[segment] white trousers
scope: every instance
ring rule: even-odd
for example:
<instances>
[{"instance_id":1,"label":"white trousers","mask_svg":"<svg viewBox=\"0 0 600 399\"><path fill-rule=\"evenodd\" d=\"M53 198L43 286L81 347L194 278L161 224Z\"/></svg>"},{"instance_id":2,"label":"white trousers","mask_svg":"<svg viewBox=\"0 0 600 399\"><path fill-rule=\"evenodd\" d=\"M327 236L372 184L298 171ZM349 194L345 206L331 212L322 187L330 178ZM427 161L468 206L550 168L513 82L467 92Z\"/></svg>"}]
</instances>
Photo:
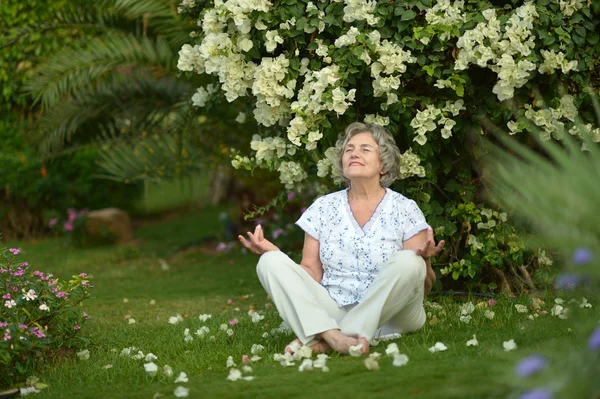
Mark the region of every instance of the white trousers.
<instances>
[{"instance_id":1,"label":"white trousers","mask_svg":"<svg viewBox=\"0 0 600 399\"><path fill-rule=\"evenodd\" d=\"M318 283L299 265L281 251L270 251L261 256L257 266L257 273L261 283L272 299L281 317L292 329L303 344L311 344L316 342L315 335L331 329L340 329L342 333L366 338L367 340L392 333L403 333L419 329L424 325L426 317L423 306L426 266L422 257L416 255L414 251L406 250L395 253L390 261L382 266L375 280L365 292L361 301L355 304L339 307L322 285Z\"/></svg>"}]
</instances>

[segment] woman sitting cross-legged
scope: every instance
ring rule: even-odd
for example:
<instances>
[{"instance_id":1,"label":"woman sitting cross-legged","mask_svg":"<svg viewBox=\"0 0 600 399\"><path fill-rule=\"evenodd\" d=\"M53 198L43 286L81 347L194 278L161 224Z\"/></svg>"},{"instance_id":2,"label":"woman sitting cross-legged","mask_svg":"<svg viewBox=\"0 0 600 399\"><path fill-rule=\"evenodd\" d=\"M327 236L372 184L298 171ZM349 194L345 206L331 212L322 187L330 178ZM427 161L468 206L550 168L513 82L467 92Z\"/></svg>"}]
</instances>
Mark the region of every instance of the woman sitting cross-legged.
<instances>
[{"instance_id":1,"label":"woman sitting cross-legged","mask_svg":"<svg viewBox=\"0 0 600 399\"><path fill-rule=\"evenodd\" d=\"M271 297L282 318L293 330L298 339L285 350L308 344L317 352L333 349L341 353L348 353L351 346L362 344L362 353L368 353L370 339L389 334L413 331L423 327L426 317L423 305L424 297L431 289L436 277L428 259L440 253L445 243L441 241L436 247L432 230L415 202L387 187L398 177L400 152L392 136L386 129L374 124L352 123L335 145L338 159L335 165L337 171L350 186L346 189L320 197L307 209L296 223L305 231L305 237L301 263L297 264L263 236L262 226L257 226L254 233L248 232L248 239L238 236L241 243L252 252L261 255L257 268L260 282Z\"/></svg>"}]
</instances>

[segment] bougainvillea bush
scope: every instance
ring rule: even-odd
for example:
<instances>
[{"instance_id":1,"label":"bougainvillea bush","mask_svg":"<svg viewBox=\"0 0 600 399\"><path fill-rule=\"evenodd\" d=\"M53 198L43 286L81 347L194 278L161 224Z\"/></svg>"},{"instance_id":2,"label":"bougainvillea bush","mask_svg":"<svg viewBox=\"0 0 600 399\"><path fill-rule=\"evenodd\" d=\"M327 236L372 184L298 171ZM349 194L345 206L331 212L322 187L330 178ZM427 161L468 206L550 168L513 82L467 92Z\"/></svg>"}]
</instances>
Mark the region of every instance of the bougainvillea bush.
<instances>
[{"instance_id":1,"label":"bougainvillea bush","mask_svg":"<svg viewBox=\"0 0 600 399\"><path fill-rule=\"evenodd\" d=\"M80 304L90 295L90 277L84 273L73 276L71 280L65 281L49 273L44 273L33 268L26 262L18 260L20 249L11 248L0 250L0 283L1 307L0 318L0 387L9 386L24 379L32 373L37 364L56 349L81 344L85 344L89 341L81 334L81 328L88 318L87 314L81 310Z\"/></svg>"},{"instance_id":2,"label":"bougainvillea bush","mask_svg":"<svg viewBox=\"0 0 600 399\"><path fill-rule=\"evenodd\" d=\"M318 1L219 0L215 1L183 0L178 10L197 21L198 29L179 53L178 68L188 74L206 74L214 77L214 82L197 90L191 100L201 113L206 105L229 102L245 104L246 112L238 118L241 124L257 123L260 134L248 138L249 148L234 149L233 167L252 171L259 167L275 172L286 190L298 190L312 185L325 192L334 188L336 178L332 165L333 146L339 133L353 120L381 124L393 132L403 153L400 169L401 180L392 187L417 200L439 238L451 242L445 257L437 260L443 274L475 284L489 276L509 287L532 288L552 263L551 253L543 250L526 251L510 214L485 205L480 159L487 153L484 139L495 125L526 143L535 134L546 140L560 140L566 134L591 136L594 143L600 142L600 129L593 124L589 94L598 88L600 65L600 3L581 0L489 1L412 0L403 2L346 0ZM573 128L579 115L584 129Z\"/></svg>"}]
</instances>

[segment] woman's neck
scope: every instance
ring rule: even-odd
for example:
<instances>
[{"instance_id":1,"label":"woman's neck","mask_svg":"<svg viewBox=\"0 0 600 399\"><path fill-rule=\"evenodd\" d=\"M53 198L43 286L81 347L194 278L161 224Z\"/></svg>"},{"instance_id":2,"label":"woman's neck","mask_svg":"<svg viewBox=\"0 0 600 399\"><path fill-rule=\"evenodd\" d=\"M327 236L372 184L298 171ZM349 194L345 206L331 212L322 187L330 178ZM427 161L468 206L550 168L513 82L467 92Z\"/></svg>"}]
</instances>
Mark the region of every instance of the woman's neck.
<instances>
[{"instance_id":1,"label":"woman's neck","mask_svg":"<svg viewBox=\"0 0 600 399\"><path fill-rule=\"evenodd\" d=\"M378 182L374 183L369 183L351 182L351 186L348 192L348 199L351 201L361 201L374 202L378 203L385 194L386 190Z\"/></svg>"}]
</instances>

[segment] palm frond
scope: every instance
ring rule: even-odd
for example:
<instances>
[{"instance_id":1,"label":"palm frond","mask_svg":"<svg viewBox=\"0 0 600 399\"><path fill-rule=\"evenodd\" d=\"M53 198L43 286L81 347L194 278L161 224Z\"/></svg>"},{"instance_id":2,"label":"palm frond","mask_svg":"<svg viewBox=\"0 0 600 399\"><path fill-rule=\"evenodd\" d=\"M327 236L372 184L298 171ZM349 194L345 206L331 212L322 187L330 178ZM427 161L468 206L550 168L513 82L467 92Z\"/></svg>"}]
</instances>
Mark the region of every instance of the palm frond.
<instances>
[{"instance_id":1,"label":"palm frond","mask_svg":"<svg viewBox=\"0 0 600 399\"><path fill-rule=\"evenodd\" d=\"M96 38L90 41L85 49L75 49L62 52L53 57L37 69L37 74L24 85L24 91L33 95L36 101L40 100L44 109L50 108L66 96L79 94L82 90L87 90L94 80L105 74L117 72L121 72L126 68L142 66L161 68L165 73L175 69L176 55L164 39L159 38L154 41L144 38L140 39L132 37L111 34L107 36Z\"/></svg>"},{"instance_id":2,"label":"palm frond","mask_svg":"<svg viewBox=\"0 0 600 399\"><path fill-rule=\"evenodd\" d=\"M189 97L193 88L189 83L169 76L157 80L150 71L141 68L132 70L129 76L113 76L94 87L77 94L68 102L57 104L47 111L35 125L33 133L39 138L41 152L48 156L53 156L62 149L65 143L75 141L75 146L88 143L99 136L103 129L112 129L125 119L131 121L133 130L141 132L159 124L161 119L173 112L181 102Z\"/></svg>"},{"instance_id":3,"label":"palm frond","mask_svg":"<svg viewBox=\"0 0 600 399\"><path fill-rule=\"evenodd\" d=\"M123 143L101 151L99 166L106 172L97 176L99 177L128 183L141 180L158 180L175 178L193 174L206 168L201 153L184 140L177 140L174 136L162 135L157 135L132 143Z\"/></svg>"}]
</instances>

